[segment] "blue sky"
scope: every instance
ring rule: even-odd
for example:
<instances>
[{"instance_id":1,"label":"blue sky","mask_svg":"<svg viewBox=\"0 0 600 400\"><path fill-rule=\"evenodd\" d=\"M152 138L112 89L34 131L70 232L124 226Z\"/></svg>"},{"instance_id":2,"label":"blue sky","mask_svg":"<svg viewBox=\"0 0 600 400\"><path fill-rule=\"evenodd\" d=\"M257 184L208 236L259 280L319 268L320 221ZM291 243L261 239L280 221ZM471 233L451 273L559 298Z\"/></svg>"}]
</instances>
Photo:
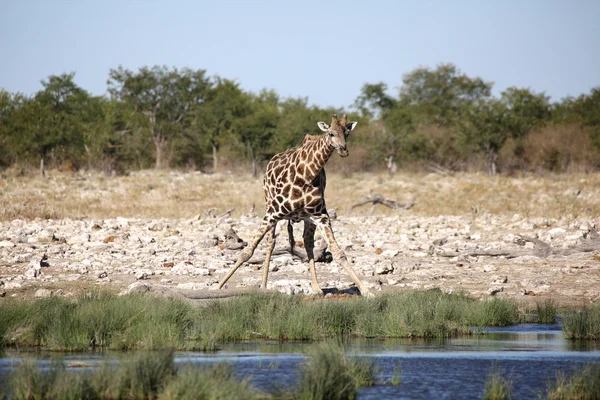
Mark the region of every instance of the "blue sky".
<instances>
[{"instance_id":1,"label":"blue sky","mask_svg":"<svg viewBox=\"0 0 600 400\"><path fill-rule=\"evenodd\" d=\"M434 67L441 63L451 62L468 75L494 82L495 95L509 86L528 87L537 92L544 91L554 100L589 92L592 87L600 86L600 0L439 0L403 1L399 0L337 1L333 0L143 1L119 0L0 0L0 89L31 94L41 89L40 81L53 73L76 72L76 83L93 94L105 94L109 70L120 65L132 70L157 64L180 68L206 69L208 74L237 80L245 90L275 89L282 97L308 97L310 104L348 108L357 97L363 84L384 81L396 94L403 75L420 66Z\"/></svg>"}]
</instances>

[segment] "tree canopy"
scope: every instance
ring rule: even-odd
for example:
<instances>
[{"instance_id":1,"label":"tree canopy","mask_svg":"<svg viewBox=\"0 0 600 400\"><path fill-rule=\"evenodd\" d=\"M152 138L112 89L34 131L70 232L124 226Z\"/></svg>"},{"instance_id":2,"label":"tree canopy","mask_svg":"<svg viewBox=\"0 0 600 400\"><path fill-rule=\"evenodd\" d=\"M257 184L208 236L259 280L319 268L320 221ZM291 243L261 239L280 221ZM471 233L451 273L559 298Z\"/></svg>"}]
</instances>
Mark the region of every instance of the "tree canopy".
<instances>
[{"instance_id":1,"label":"tree canopy","mask_svg":"<svg viewBox=\"0 0 600 400\"><path fill-rule=\"evenodd\" d=\"M316 122L330 117L337 110L310 105L307 98L282 98L276 91L264 89L256 93L245 91L239 82L218 76L208 76L205 70L180 69L163 66L145 66L134 72L120 66L108 72L107 96L93 96L74 82L74 73L51 75L42 81L42 89L31 96L0 90L0 169L16 165L36 165L42 162L61 169L96 168L109 173L122 173L132 169L182 167L219 171L224 164L241 166L240 159L246 160L252 175L258 175L260 166L275 154L300 143L306 134L318 134ZM484 169L491 175L516 168L534 170L541 168L566 171L575 160L588 160L582 168L589 171L600 169L600 87L592 88L589 93L552 102L545 93L537 93L526 87L509 87L496 96L492 94L493 84L479 77L468 76L452 64L442 64L432 68L420 67L406 73L399 88L391 91L386 82L364 83L354 104L355 119L360 119L359 129L353 136L361 168L374 169L396 164L424 168L432 165L451 170ZM566 134L572 138L567 147L561 144Z\"/></svg>"}]
</instances>

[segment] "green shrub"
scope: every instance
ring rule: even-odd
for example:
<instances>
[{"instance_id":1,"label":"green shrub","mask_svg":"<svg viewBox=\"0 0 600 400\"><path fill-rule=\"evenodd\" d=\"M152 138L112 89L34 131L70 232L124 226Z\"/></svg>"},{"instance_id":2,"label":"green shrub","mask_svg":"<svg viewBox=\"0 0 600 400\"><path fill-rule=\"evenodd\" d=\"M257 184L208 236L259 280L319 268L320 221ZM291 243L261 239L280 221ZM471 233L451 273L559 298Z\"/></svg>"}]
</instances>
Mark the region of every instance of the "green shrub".
<instances>
[{"instance_id":1,"label":"green shrub","mask_svg":"<svg viewBox=\"0 0 600 400\"><path fill-rule=\"evenodd\" d=\"M557 376L556 382L548 386L547 397L550 400L569 400L573 399L584 400L596 400L600 398L600 365L586 365L583 369L575 370L574 374L568 379L563 372Z\"/></svg>"},{"instance_id":2,"label":"green shrub","mask_svg":"<svg viewBox=\"0 0 600 400\"><path fill-rule=\"evenodd\" d=\"M585 307L579 311L571 311L561 314L561 321L565 337L569 339L577 339L600 340L600 303L597 303L590 307Z\"/></svg>"},{"instance_id":3,"label":"green shrub","mask_svg":"<svg viewBox=\"0 0 600 400\"><path fill-rule=\"evenodd\" d=\"M512 382L504 377L498 369L494 368L487 376L484 390L484 400L507 400L511 398Z\"/></svg>"}]
</instances>

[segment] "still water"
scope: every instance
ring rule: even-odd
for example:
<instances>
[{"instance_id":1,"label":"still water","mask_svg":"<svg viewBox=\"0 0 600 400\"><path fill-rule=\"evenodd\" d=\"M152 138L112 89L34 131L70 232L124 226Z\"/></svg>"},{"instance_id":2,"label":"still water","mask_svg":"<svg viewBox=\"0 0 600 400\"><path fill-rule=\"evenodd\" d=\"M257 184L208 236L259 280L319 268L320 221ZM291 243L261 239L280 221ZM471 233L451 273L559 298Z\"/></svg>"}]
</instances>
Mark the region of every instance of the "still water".
<instances>
[{"instance_id":1,"label":"still water","mask_svg":"<svg viewBox=\"0 0 600 400\"><path fill-rule=\"evenodd\" d=\"M564 340L560 325L540 325L528 324L505 328L488 328L485 334L465 338L431 341L417 340L352 340L346 343L348 355L368 358L376 365L376 386L361 389L358 399L482 399L486 377L491 370L496 369L512 381L512 396L517 399L537 399L539 394L544 394L548 383L554 381L558 372L572 373L574 369L589 363L600 364L600 342L575 342ZM305 360L304 352L308 344L268 342L227 344L221 351L214 353L180 352L175 354L175 363L182 364L208 365L214 363L232 363L239 378L249 378L254 386L264 391L292 388L298 378L299 365ZM104 359L119 359L119 354L106 353L101 355L82 354L64 356L65 363L80 362L94 363ZM18 358L34 356L30 354L10 352L0 359L0 383ZM392 376L400 376L401 383L397 387L391 384ZM39 361L42 365L49 362L47 355L39 355Z\"/></svg>"}]
</instances>

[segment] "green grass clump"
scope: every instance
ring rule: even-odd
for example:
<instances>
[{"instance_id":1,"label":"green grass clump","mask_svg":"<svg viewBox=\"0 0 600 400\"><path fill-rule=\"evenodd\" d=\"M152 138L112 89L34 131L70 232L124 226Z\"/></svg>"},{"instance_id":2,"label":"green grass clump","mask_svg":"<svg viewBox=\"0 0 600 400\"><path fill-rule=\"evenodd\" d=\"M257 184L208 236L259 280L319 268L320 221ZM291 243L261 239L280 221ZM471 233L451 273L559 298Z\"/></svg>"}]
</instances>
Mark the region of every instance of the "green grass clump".
<instances>
[{"instance_id":1,"label":"green grass clump","mask_svg":"<svg viewBox=\"0 0 600 400\"><path fill-rule=\"evenodd\" d=\"M550 400L570 400L574 399L581 400L596 400L600 398L600 365L592 365L588 364L583 369L575 370L574 374L568 379L564 373L559 374L555 383L548 386L547 397Z\"/></svg>"},{"instance_id":2,"label":"green grass clump","mask_svg":"<svg viewBox=\"0 0 600 400\"><path fill-rule=\"evenodd\" d=\"M547 299L543 302L538 302L536 305L536 317L535 322L542 324L552 324L556 321L557 311L556 306L552 300Z\"/></svg>"},{"instance_id":3,"label":"green grass clump","mask_svg":"<svg viewBox=\"0 0 600 400\"><path fill-rule=\"evenodd\" d=\"M74 300L57 297L47 299L27 300L8 299L2 306L0 321L0 334L4 343L27 346L38 346L54 350L79 351L97 348L125 350L138 349L183 348L188 335L188 331L195 317L193 307L182 301L140 295L118 296L106 293L97 293Z\"/></svg>"},{"instance_id":4,"label":"green grass clump","mask_svg":"<svg viewBox=\"0 0 600 400\"><path fill-rule=\"evenodd\" d=\"M506 400L511 399L512 382L504 377L498 369L494 368L487 376L484 390L483 400Z\"/></svg>"},{"instance_id":5,"label":"green grass clump","mask_svg":"<svg viewBox=\"0 0 600 400\"><path fill-rule=\"evenodd\" d=\"M158 397L159 400L173 400L177 399L186 400L200 400L237 399L242 400L262 398L267 397L262 395L257 391L252 388L247 380L239 381L234 375L231 365L218 364L209 368L197 368L190 366L186 366L177 371L177 378L171 380Z\"/></svg>"},{"instance_id":6,"label":"green grass clump","mask_svg":"<svg viewBox=\"0 0 600 400\"><path fill-rule=\"evenodd\" d=\"M521 318L517 306L513 301L497 298L493 298L491 299L480 302L474 306L470 317L470 321L473 326L483 327L488 326L507 326L514 325L520 322Z\"/></svg>"},{"instance_id":7,"label":"green grass clump","mask_svg":"<svg viewBox=\"0 0 600 400\"><path fill-rule=\"evenodd\" d=\"M0 344L24 347L40 347L51 350L82 351L91 349L138 350L151 350L168 348L209 351L217 349L224 342L260 339L307 341L339 336L378 337L424 337L429 338L452 337L471 333L472 326L503 326L518 323L520 319L516 304L508 300L497 299L478 301L461 294L448 294L436 289L383 295L372 298L315 298L268 293L263 293L222 300L216 300L203 307L196 307L187 302L148 295L134 295L120 296L104 293L94 293L75 300L58 297L33 300L7 299L0 306Z\"/></svg>"},{"instance_id":8,"label":"green grass clump","mask_svg":"<svg viewBox=\"0 0 600 400\"><path fill-rule=\"evenodd\" d=\"M173 361L173 354L170 350L157 353L149 352L135 356L133 361L122 361L118 364L103 363L95 369L77 373L68 371L62 363L52 363L49 369L43 370L32 362L24 362L16 368L9 378L9 387L6 395L15 400L78 399L248 399L257 398L257 393L252 390L247 381L238 382L232 372L231 367L220 365L203 368L184 367L176 371Z\"/></svg>"},{"instance_id":9,"label":"green grass clump","mask_svg":"<svg viewBox=\"0 0 600 400\"><path fill-rule=\"evenodd\" d=\"M158 394L174 375L173 353L169 351L158 353L146 353L139 355L132 361L124 361L118 366L107 363L103 363L97 370L80 373L68 372L62 363L52 363L48 369L43 370L32 362L27 361L18 366L9 378L9 391L11 398L16 400L73 399L144 399L155 398Z\"/></svg>"},{"instance_id":10,"label":"green grass clump","mask_svg":"<svg viewBox=\"0 0 600 400\"><path fill-rule=\"evenodd\" d=\"M585 307L579 311L572 311L561 314L561 322L566 339L573 339L600 340L600 303L596 303L590 307Z\"/></svg>"},{"instance_id":11,"label":"green grass clump","mask_svg":"<svg viewBox=\"0 0 600 400\"><path fill-rule=\"evenodd\" d=\"M49 368L43 369L32 362L22 362L10 376L7 391L0 395L17 400L75 399L208 399L259 399L270 398L314 400L319 399L336 400L355 399L360 387L374 385L374 371L371 363L357 357L346 357L342 346L327 343L317 345L309 350L309 357L300 370L301 379L299 385L291 390L270 395L254 389L247 379L239 380L234 374L231 366L222 364L206 367L188 365L175 369L172 351L145 352L134 357L134 361L122 361L118 364L106 362L83 372L68 371L63 363L52 363Z\"/></svg>"},{"instance_id":12,"label":"green grass clump","mask_svg":"<svg viewBox=\"0 0 600 400\"><path fill-rule=\"evenodd\" d=\"M309 357L302 369L299 387L289 398L301 400L342 400L355 399L360 387L374 385L374 370L371 363L358 357L346 357L342 346L330 343L323 343L313 347L308 351Z\"/></svg>"}]
</instances>

